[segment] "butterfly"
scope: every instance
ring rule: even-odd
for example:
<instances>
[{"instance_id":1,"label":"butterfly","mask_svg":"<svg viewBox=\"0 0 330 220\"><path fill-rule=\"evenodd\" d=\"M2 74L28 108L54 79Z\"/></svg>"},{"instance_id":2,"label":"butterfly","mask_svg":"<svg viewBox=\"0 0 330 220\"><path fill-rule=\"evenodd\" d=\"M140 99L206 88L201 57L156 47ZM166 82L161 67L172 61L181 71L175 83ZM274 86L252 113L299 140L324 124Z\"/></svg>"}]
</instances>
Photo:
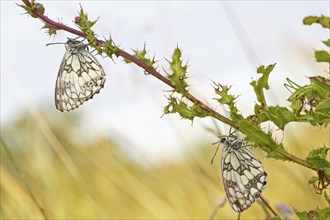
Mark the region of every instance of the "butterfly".
<instances>
[{"instance_id":1,"label":"butterfly","mask_svg":"<svg viewBox=\"0 0 330 220\"><path fill-rule=\"evenodd\" d=\"M66 52L61 63L56 82L55 93L55 102L56 108L60 111L70 111L78 107L88 100L93 98L94 95L98 93L103 88L106 79L104 70L101 65L88 49L88 44L85 44L81 41L68 38L68 40L65 44L66 48Z\"/></svg>"},{"instance_id":2,"label":"butterfly","mask_svg":"<svg viewBox=\"0 0 330 220\"><path fill-rule=\"evenodd\" d=\"M224 189L228 200L233 210L240 213L249 208L261 194L265 187L267 174L264 170L263 166L259 159L247 148L248 145L234 134L227 135L223 135L219 137L218 145L216 153L220 144L224 145L221 157L221 170ZM211 162L213 162L215 155L214 155Z\"/></svg>"}]
</instances>

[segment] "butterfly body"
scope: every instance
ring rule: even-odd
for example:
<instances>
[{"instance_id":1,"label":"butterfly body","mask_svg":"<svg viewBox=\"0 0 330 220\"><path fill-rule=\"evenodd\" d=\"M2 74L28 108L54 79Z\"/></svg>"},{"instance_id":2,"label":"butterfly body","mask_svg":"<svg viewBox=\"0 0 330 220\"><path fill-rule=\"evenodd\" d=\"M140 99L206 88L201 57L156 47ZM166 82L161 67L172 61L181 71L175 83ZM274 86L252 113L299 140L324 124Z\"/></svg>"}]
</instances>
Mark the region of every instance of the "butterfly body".
<instances>
[{"instance_id":1,"label":"butterfly body","mask_svg":"<svg viewBox=\"0 0 330 220\"><path fill-rule=\"evenodd\" d=\"M91 53L87 49L88 45L84 44L80 41L69 39L66 44L66 48L67 50L63 58L56 81L55 96L55 102L56 108L60 111L69 111L78 107L98 93L104 87L105 79L105 73L101 65Z\"/></svg>"}]
</instances>

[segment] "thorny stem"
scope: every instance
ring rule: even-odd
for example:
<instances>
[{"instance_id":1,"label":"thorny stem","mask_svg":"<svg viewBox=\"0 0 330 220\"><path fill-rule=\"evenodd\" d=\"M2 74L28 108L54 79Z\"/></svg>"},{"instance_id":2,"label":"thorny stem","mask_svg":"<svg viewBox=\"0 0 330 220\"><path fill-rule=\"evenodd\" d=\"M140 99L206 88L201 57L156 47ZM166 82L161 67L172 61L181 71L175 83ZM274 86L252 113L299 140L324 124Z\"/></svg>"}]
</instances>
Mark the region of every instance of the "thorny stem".
<instances>
[{"instance_id":1,"label":"thorny stem","mask_svg":"<svg viewBox=\"0 0 330 220\"><path fill-rule=\"evenodd\" d=\"M143 62L137 58L126 52L120 49L119 49L117 54L115 55L118 55L122 57L131 61L142 68L146 71L166 84L174 89L175 89L175 86L168 79L158 72L147 65ZM218 113L206 105L201 101L189 93L185 91L184 96L192 102L203 109L204 111L208 113L208 115L218 119L219 120L235 128L235 129L239 129L238 125L234 123L234 122ZM97 42L102 43L102 40Z\"/></svg>"},{"instance_id":2,"label":"thorny stem","mask_svg":"<svg viewBox=\"0 0 330 220\"><path fill-rule=\"evenodd\" d=\"M58 22L56 22L50 19L46 16L39 12L38 10L32 9L32 12L44 22L49 28L53 27L57 29L65 30L69 32L79 36L81 37L85 37L86 35L83 33L77 30L65 25ZM32 6L29 0L22 0L26 6L30 7Z\"/></svg>"},{"instance_id":3,"label":"thorny stem","mask_svg":"<svg viewBox=\"0 0 330 220\"><path fill-rule=\"evenodd\" d=\"M289 160L296 163L301 165L305 167L315 171L317 172L318 170L317 168L313 167L309 164L308 163L307 161L295 156L296 155L293 155L288 152L282 148L278 147L277 149L276 147L276 152L282 155Z\"/></svg>"},{"instance_id":4,"label":"thorny stem","mask_svg":"<svg viewBox=\"0 0 330 220\"><path fill-rule=\"evenodd\" d=\"M130 54L125 51L118 48L116 55L124 58L125 59L129 60L137 65L143 69L175 90L175 86L164 76L137 58ZM207 115L213 117L239 131L239 126L234 122L215 111L198 99L192 95L188 92L184 92L184 96L193 103L203 109ZM53 27L59 30L63 30L84 38L86 38L86 34L80 31L60 23L52 20L35 9L32 9L32 12L40 19L45 23L47 27ZM273 146L274 151L275 151L287 158L291 161L297 163L310 169L315 170L315 168L311 167L306 161L295 156L291 154L279 147ZM30 7L32 6L29 0L22 0L26 6ZM96 38L95 38L98 44L102 44L105 42Z\"/></svg>"},{"instance_id":5,"label":"thorny stem","mask_svg":"<svg viewBox=\"0 0 330 220\"><path fill-rule=\"evenodd\" d=\"M137 58L123 50L118 49L116 55L124 58L134 63L144 69L144 70L160 80L175 90L175 86L164 76ZM208 116L211 116L227 124L236 129L239 129L238 125L231 120L218 113L205 104L201 101L189 93L185 92L184 96L193 103L200 107L206 112ZM32 9L32 12L37 16L49 27L53 27L60 30L64 30L71 33L84 38L86 37L86 34L77 30L60 23L52 20L38 11ZM22 0L26 6L30 7L32 6L29 0ZM95 38L99 45L105 42L96 38Z\"/></svg>"}]
</instances>

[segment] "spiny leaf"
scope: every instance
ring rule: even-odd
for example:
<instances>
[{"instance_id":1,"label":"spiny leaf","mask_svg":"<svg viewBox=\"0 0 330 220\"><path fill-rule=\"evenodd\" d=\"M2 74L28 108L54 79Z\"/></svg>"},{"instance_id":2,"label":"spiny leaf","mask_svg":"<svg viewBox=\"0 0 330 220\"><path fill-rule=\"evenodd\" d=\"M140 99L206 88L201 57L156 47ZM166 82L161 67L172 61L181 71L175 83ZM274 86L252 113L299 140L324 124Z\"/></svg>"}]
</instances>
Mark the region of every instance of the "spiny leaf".
<instances>
[{"instance_id":1,"label":"spiny leaf","mask_svg":"<svg viewBox=\"0 0 330 220\"><path fill-rule=\"evenodd\" d=\"M221 104L227 105L229 107L230 111L230 116L233 121L236 122L240 120L244 119L244 118L239 112L236 106L235 105L235 101L237 97L228 93L231 87L223 85L213 82L213 87L215 91L216 94L220 96L220 98L216 98L217 101Z\"/></svg>"},{"instance_id":2,"label":"spiny leaf","mask_svg":"<svg viewBox=\"0 0 330 220\"><path fill-rule=\"evenodd\" d=\"M325 119L330 119L330 98L328 99L327 99L319 103L315 108L315 112L318 113L323 114L321 115L325 117Z\"/></svg>"},{"instance_id":3,"label":"spiny leaf","mask_svg":"<svg viewBox=\"0 0 330 220\"><path fill-rule=\"evenodd\" d=\"M51 36L55 36L57 34L57 30L59 29L55 28L48 28L48 34Z\"/></svg>"},{"instance_id":4,"label":"spiny leaf","mask_svg":"<svg viewBox=\"0 0 330 220\"><path fill-rule=\"evenodd\" d=\"M291 93L293 94L288 98L288 101L292 101L297 99L297 98L299 99L303 96L301 95L305 92L302 91L303 87L304 86L301 86L291 80L292 79L286 78L287 82L288 83L284 83L285 88Z\"/></svg>"},{"instance_id":5,"label":"spiny leaf","mask_svg":"<svg viewBox=\"0 0 330 220\"><path fill-rule=\"evenodd\" d=\"M221 85L217 83L214 82L214 86L213 86L215 90L215 93L221 97L217 99L216 100L221 104L227 105L229 106L234 105L235 102L234 101L236 100L237 96L236 96L229 94L229 91L231 87L225 85Z\"/></svg>"},{"instance_id":6,"label":"spiny leaf","mask_svg":"<svg viewBox=\"0 0 330 220\"><path fill-rule=\"evenodd\" d=\"M106 55L107 54L108 57L112 59L114 54L115 55L118 57L118 54L117 54L119 50L119 47L116 46L113 41L111 37L109 40L104 41L103 45L102 43L102 48L103 48L99 53L100 55L103 51Z\"/></svg>"},{"instance_id":7,"label":"spiny leaf","mask_svg":"<svg viewBox=\"0 0 330 220\"><path fill-rule=\"evenodd\" d=\"M313 88L313 90L315 90L320 97L326 99L330 97L330 80L329 78L325 78L320 76L315 76L317 77L309 77L310 79L311 84Z\"/></svg>"},{"instance_id":8,"label":"spiny leaf","mask_svg":"<svg viewBox=\"0 0 330 220\"><path fill-rule=\"evenodd\" d=\"M330 121L330 98L328 99L323 101L318 104L315 108L315 113L313 118L313 122L317 124L321 125L325 124L325 127Z\"/></svg>"},{"instance_id":9,"label":"spiny leaf","mask_svg":"<svg viewBox=\"0 0 330 220\"><path fill-rule=\"evenodd\" d=\"M259 124L263 122L268 121L270 118L264 107L261 106L257 104L254 107L254 112L258 119L257 124Z\"/></svg>"},{"instance_id":10,"label":"spiny leaf","mask_svg":"<svg viewBox=\"0 0 330 220\"><path fill-rule=\"evenodd\" d=\"M313 119L314 119L313 123L321 125L323 124L327 125L330 121L330 82L329 78L326 78L318 76L316 77L310 77L310 79L314 96L309 99L311 99L311 103L315 103L315 104L311 106L315 107L315 113Z\"/></svg>"},{"instance_id":11,"label":"spiny leaf","mask_svg":"<svg viewBox=\"0 0 330 220\"><path fill-rule=\"evenodd\" d=\"M329 98L330 94L330 79L319 76L314 76L310 78L310 85L301 86L288 79L287 78L288 83L284 86L292 92L292 94L288 99L291 103L291 107L296 118L294 121L307 121L313 125L327 125L330 120L330 102Z\"/></svg>"},{"instance_id":12,"label":"spiny leaf","mask_svg":"<svg viewBox=\"0 0 330 220\"><path fill-rule=\"evenodd\" d=\"M97 19L93 21L90 21L88 18L87 12L86 14L81 6L81 8L79 14L79 16L75 18L75 23L80 29L85 35L86 33L86 38L91 46L95 47L98 51L102 49L96 47L98 47L98 44L96 40L94 35L94 31L91 29L93 25L95 25L97 21Z\"/></svg>"},{"instance_id":13,"label":"spiny leaf","mask_svg":"<svg viewBox=\"0 0 330 220\"><path fill-rule=\"evenodd\" d=\"M280 154L275 151L274 152L274 147L279 147L283 148L283 146L278 144L272 139L270 131L269 133L264 133L260 127L259 125L254 125L251 121L245 120L243 120L239 122L240 131L241 130L246 136L247 140L251 141L257 145L263 150L267 153L267 157L282 160L286 160L286 158Z\"/></svg>"},{"instance_id":14,"label":"spiny leaf","mask_svg":"<svg viewBox=\"0 0 330 220\"><path fill-rule=\"evenodd\" d=\"M329 39L325 41L321 41L327 46L330 47L330 39Z\"/></svg>"},{"instance_id":15,"label":"spiny leaf","mask_svg":"<svg viewBox=\"0 0 330 220\"><path fill-rule=\"evenodd\" d=\"M57 28L48 24L46 24L41 28L43 29L47 29L48 34L51 36L53 36L54 34L54 37L57 33L58 28L57 30Z\"/></svg>"},{"instance_id":16,"label":"spiny leaf","mask_svg":"<svg viewBox=\"0 0 330 220\"><path fill-rule=\"evenodd\" d=\"M264 88L268 90L269 88L268 81L269 75L275 66L277 64L272 64L274 65L270 65L265 68L264 65L261 66L257 68L257 73L262 74L262 77L259 78L257 84L262 88Z\"/></svg>"},{"instance_id":17,"label":"spiny leaf","mask_svg":"<svg viewBox=\"0 0 330 220\"><path fill-rule=\"evenodd\" d=\"M32 18L38 18L38 17L35 13L34 11L38 11L39 13L44 14L45 10L44 6L42 4L38 3L34 3L34 1L31 1L31 5L29 8L29 6L17 4L19 6L26 10L26 13L30 14Z\"/></svg>"},{"instance_id":18,"label":"spiny leaf","mask_svg":"<svg viewBox=\"0 0 330 220\"><path fill-rule=\"evenodd\" d=\"M172 60L170 61L168 61L170 65L170 68L172 73L167 73L167 76L168 78L175 87L175 91L179 93L180 94L184 94L187 90L188 85L185 80L188 77L186 76L187 70L187 64L183 65L183 63L181 59L181 54L182 56L181 50L177 47L174 51L174 52L172 56Z\"/></svg>"},{"instance_id":19,"label":"spiny leaf","mask_svg":"<svg viewBox=\"0 0 330 220\"><path fill-rule=\"evenodd\" d=\"M264 133L260 127L261 126L255 125L249 121L243 120L241 122L240 120L239 126L242 132L247 136L249 140L254 142L255 144L265 146L272 146L276 145L276 144L269 134Z\"/></svg>"},{"instance_id":20,"label":"spiny leaf","mask_svg":"<svg viewBox=\"0 0 330 220\"><path fill-rule=\"evenodd\" d=\"M303 23L303 24L308 25L314 24L315 23L319 24L323 27L326 28L330 28L330 17L328 17L321 15L323 16L309 16L304 18Z\"/></svg>"},{"instance_id":21,"label":"spiny leaf","mask_svg":"<svg viewBox=\"0 0 330 220\"><path fill-rule=\"evenodd\" d=\"M199 106L193 104L192 106L187 106L189 105L182 101L179 101L175 98L174 97L170 97L169 99L169 103L164 109L164 114L175 113L179 113L179 115L183 118L193 121L194 117L200 117L202 118L206 116L203 111Z\"/></svg>"},{"instance_id":22,"label":"spiny leaf","mask_svg":"<svg viewBox=\"0 0 330 220\"><path fill-rule=\"evenodd\" d=\"M319 219L327 219L328 218L329 220L330 212L330 208L328 207L323 209L322 209L318 212L319 216Z\"/></svg>"},{"instance_id":23,"label":"spiny leaf","mask_svg":"<svg viewBox=\"0 0 330 220\"><path fill-rule=\"evenodd\" d=\"M268 107L269 112L268 114L270 118L271 121L278 127L283 130L285 126L286 125L291 122L297 120L297 118L293 113L293 112L288 109L284 107L276 106L272 106Z\"/></svg>"},{"instance_id":24,"label":"spiny leaf","mask_svg":"<svg viewBox=\"0 0 330 220\"><path fill-rule=\"evenodd\" d=\"M301 211L294 209L295 214L300 218L298 219L305 220L327 220L330 215L330 208L328 207L327 207L323 209L317 209L308 211Z\"/></svg>"},{"instance_id":25,"label":"spiny leaf","mask_svg":"<svg viewBox=\"0 0 330 220\"><path fill-rule=\"evenodd\" d=\"M323 62L330 63L330 55L328 51L322 50L318 50L320 51L315 51L315 57L317 62Z\"/></svg>"},{"instance_id":26,"label":"spiny leaf","mask_svg":"<svg viewBox=\"0 0 330 220\"><path fill-rule=\"evenodd\" d=\"M263 89L264 89L268 90L269 88L268 81L269 75L275 66L277 64L272 64L274 65L270 65L265 68L264 65L263 65L259 67L258 66L257 73L263 74L262 75L257 81L255 80L250 83L254 89L257 99L262 106L267 106L265 98Z\"/></svg>"},{"instance_id":27,"label":"spiny leaf","mask_svg":"<svg viewBox=\"0 0 330 220\"><path fill-rule=\"evenodd\" d=\"M138 49L134 50L133 49L134 53L133 56L137 58L142 61L142 62L146 64L153 69L156 70L156 67L153 65L156 63L155 58L154 56L152 59L146 57L147 52L146 49L146 45L143 46L145 47L141 50ZM146 74L149 74L147 73L149 72L145 71Z\"/></svg>"},{"instance_id":28,"label":"spiny leaf","mask_svg":"<svg viewBox=\"0 0 330 220\"><path fill-rule=\"evenodd\" d=\"M322 148L315 149L310 152L306 158L309 164L315 168L321 169L326 168L330 169L330 162L325 159L329 158L327 157L327 153L329 149L330 148L324 147L320 147Z\"/></svg>"},{"instance_id":29,"label":"spiny leaf","mask_svg":"<svg viewBox=\"0 0 330 220\"><path fill-rule=\"evenodd\" d=\"M98 20L93 21L89 21L87 13L86 14L81 6L80 14L79 12L79 17L76 18L75 23L80 27L85 29L83 30L90 30L92 27L97 21Z\"/></svg>"},{"instance_id":30,"label":"spiny leaf","mask_svg":"<svg viewBox=\"0 0 330 220\"><path fill-rule=\"evenodd\" d=\"M300 220L307 220L311 219L309 220L315 219L313 216L313 214L314 212L301 211L294 209L294 211L297 216Z\"/></svg>"}]
</instances>

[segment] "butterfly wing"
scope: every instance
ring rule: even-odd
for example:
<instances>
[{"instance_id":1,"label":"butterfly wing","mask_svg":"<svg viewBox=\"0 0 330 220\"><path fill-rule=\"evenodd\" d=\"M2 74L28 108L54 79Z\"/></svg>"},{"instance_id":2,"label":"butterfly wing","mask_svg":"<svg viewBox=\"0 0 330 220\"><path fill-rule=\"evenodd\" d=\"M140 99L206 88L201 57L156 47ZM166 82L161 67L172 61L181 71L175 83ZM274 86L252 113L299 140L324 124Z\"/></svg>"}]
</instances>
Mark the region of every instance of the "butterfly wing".
<instances>
[{"instance_id":1,"label":"butterfly wing","mask_svg":"<svg viewBox=\"0 0 330 220\"><path fill-rule=\"evenodd\" d=\"M266 184L266 178L267 174L264 169L259 159L245 146L238 148L234 148L230 146L225 145L223 150L221 163L222 171L222 176L224 188L229 202L234 211L238 212L242 212L250 207L254 203L255 199L259 198Z\"/></svg>"},{"instance_id":2,"label":"butterfly wing","mask_svg":"<svg viewBox=\"0 0 330 220\"><path fill-rule=\"evenodd\" d=\"M85 47L78 48L80 49L75 48L69 49L65 54L62 61L57 78L56 82L55 95L55 102L56 108L60 111L69 111L74 109L80 106L86 101L90 99L104 87L105 79L105 73L101 65L91 53L85 49Z\"/></svg>"}]
</instances>

